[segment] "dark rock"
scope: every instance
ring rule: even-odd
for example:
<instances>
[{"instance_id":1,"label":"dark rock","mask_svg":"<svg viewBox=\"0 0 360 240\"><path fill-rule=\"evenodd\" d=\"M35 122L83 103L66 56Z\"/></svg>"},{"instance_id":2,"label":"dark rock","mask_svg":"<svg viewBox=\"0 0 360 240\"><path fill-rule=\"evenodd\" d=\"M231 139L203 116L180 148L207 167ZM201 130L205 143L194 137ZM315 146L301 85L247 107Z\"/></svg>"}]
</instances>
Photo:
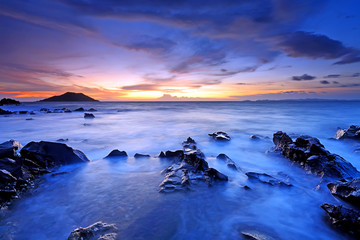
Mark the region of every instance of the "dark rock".
<instances>
[{"instance_id":1,"label":"dark rock","mask_svg":"<svg viewBox=\"0 0 360 240\"><path fill-rule=\"evenodd\" d=\"M91 119L95 118L94 114L90 113L84 113L84 118L89 119Z\"/></svg>"},{"instance_id":2,"label":"dark rock","mask_svg":"<svg viewBox=\"0 0 360 240\"><path fill-rule=\"evenodd\" d=\"M347 129L339 129L335 135L335 139L339 139L337 140L344 139L355 139L360 140L360 126L352 125Z\"/></svg>"},{"instance_id":3,"label":"dark rock","mask_svg":"<svg viewBox=\"0 0 360 240\"><path fill-rule=\"evenodd\" d=\"M348 181L344 180L332 182L327 184L327 186L333 195L334 195L356 205L360 208L360 178L356 178L358 179L353 179L352 181Z\"/></svg>"},{"instance_id":4,"label":"dark rock","mask_svg":"<svg viewBox=\"0 0 360 240\"><path fill-rule=\"evenodd\" d=\"M81 227L80 227L76 229L71 232L69 238L68 236L68 240L115 240L117 235L115 232L117 228L116 228L114 224L108 224L101 222L97 222L85 228Z\"/></svg>"},{"instance_id":5,"label":"dark rock","mask_svg":"<svg viewBox=\"0 0 360 240\"><path fill-rule=\"evenodd\" d=\"M258 135L251 135L249 138L252 140L261 140L261 137Z\"/></svg>"},{"instance_id":6,"label":"dark rock","mask_svg":"<svg viewBox=\"0 0 360 240\"><path fill-rule=\"evenodd\" d=\"M86 111L92 112L96 112L97 110L93 108L91 108Z\"/></svg>"},{"instance_id":7,"label":"dark rock","mask_svg":"<svg viewBox=\"0 0 360 240\"><path fill-rule=\"evenodd\" d=\"M194 184L201 182L203 182L210 186L215 182L220 181L228 181L228 177L214 169L209 167L204 155L196 146L196 142L192 138L188 138L183 144L183 150L179 150L174 152L178 152L182 151L184 155L178 154L176 160L178 160L162 172L166 173L164 179L160 186L160 192L166 193L170 192L179 191L185 191L189 189ZM162 156L167 156L163 152Z\"/></svg>"},{"instance_id":8,"label":"dark rock","mask_svg":"<svg viewBox=\"0 0 360 240\"><path fill-rule=\"evenodd\" d=\"M255 240L274 240L276 239L272 237L258 231L252 230L243 230L245 231L241 231L241 234L246 238L244 239Z\"/></svg>"},{"instance_id":9,"label":"dark rock","mask_svg":"<svg viewBox=\"0 0 360 240\"><path fill-rule=\"evenodd\" d=\"M70 140L68 138L64 139L63 138L55 140L58 142L66 142Z\"/></svg>"},{"instance_id":10,"label":"dark rock","mask_svg":"<svg viewBox=\"0 0 360 240\"><path fill-rule=\"evenodd\" d=\"M291 186L293 185L287 182L274 177L265 173L248 172L244 174L246 174L250 180L255 180L264 183L269 184L273 186L277 185L286 186Z\"/></svg>"},{"instance_id":11,"label":"dark rock","mask_svg":"<svg viewBox=\"0 0 360 240\"><path fill-rule=\"evenodd\" d=\"M4 98L0 100L0 106L5 105L19 105L20 103L19 101L12 99L8 98Z\"/></svg>"},{"instance_id":12,"label":"dark rock","mask_svg":"<svg viewBox=\"0 0 360 240\"><path fill-rule=\"evenodd\" d=\"M295 142L285 133L281 132L274 133L273 141L275 145L275 151L281 151L284 156L292 161L299 163L304 169L314 174L321 176L330 177L334 177L340 179L351 179L360 176L360 174L354 166L350 163L338 155L332 154L324 148L324 147L317 138L315 138L308 136L301 136L297 138Z\"/></svg>"},{"instance_id":13,"label":"dark rock","mask_svg":"<svg viewBox=\"0 0 360 240\"><path fill-rule=\"evenodd\" d=\"M24 114L28 114L28 111L19 111L18 113L23 115Z\"/></svg>"},{"instance_id":14,"label":"dark rock","mask_svg":"<svg viewBox=\"0 0 360 240\"><path fill-rule=\"evenodd\" d=\"M234 170L238 170L238 168L233 160L232 160L225 154L222 153L220 154L216 157L218 160L221 160L225 162L228 167Z\"/></svg>"},{"instance_id":15,"label":"dark rock","mask_svg":"<svg viewBox=\"0 0 360 240\"><path fill-rule=\"evenodd\" d=\"M159 155L159 158L178 158L182 159L184 155L184 151L182 150L177 150L175 151L166 151L164 154L163 150Z\"/></svg>"},{"instance_id":16,"label":"dark rock","mask_svg":"<svg viewBox=\"0 0 360 240\"><path fill-rule=\"evenodd\" d=\"M31 110L30 115L36 115L34 111L32 111Z\"/></svg>"},{"instance_id":17,"label":"dark rock","mask_svg":"<svg viewBox=\"0 0 360 240\"><path fill-rule=\"evenodd\" d=\"M48 168L55 167L68 164L84 162L89 162L90 160L86 157L84 153L78 150L76 150L66 145L61 143L41 141L42 142L31 142L22 148L20 152L22 157L26 158L31 160L40 166L44 168Z\"/></svg>"},{"instance_id":18,"label":"dark rock","mask_svg":"<svg viewBox=\"0 0 360 240\"><path fill-rule=\"evenodd\" d=\"M41 107L40 112L46 112L51 111L47 108L42 108Z\"/></svg>"},{"instance_id":19,"label":"dark rock","mask_svg":"<svg viewBox=\"0 0 360 240\"><path fill-rule=\"evenodd\" d=\"M76 109L73 111L84 112L85 110L85 109L81 107Z\"/></svg>"},{"instance_id":20,"label":"dark rock","mask_svg":"<svg viewBox=\"0 0 360 240\"><path fill-rule=\"evenodd\" d=\"M14 113L10 111L4 110L0 108L0 115L7 115L12 114Z\"/></svg>"},{"instance_id":21,"label":"dark rock","mask_svg":"<svg viewBox=\"0 0 360 240\"><path fill-rule=\"evenodd\" d=\"M19 150L22 146L18 141L14 140L10 140L5 142L1 144L0 145L0 158L16 158L18 157L17 150Z\"/></svg>"},{"instance_id":22,"label":"dark rock","mask_svg":"<svg viewBox=\"0 0 360 240\"><path fill-rule=\"evenodd\" d=\"M32 118L27 118L24 120L35 120Z\"/></svg>"},{"instance_id":23,"label":"dark rock","mask_svg":"<svg viewBox=\"0 0 360 240\"><path fill-rule=\"evenodd\" d=\"M337 206L330 204L325 203L320 206L327 212L332 224L353 235L357 238L359 238L360 236L360 214L359 212L352 209L349 209L341 205Z\"/></svg>"},{"instance_id":24,"label":"dark rock","mask_svg":"<svg viewBox=\"0 0 360 240\"><path fill-rule=\"evenodd\" d=\"M55 96L41 100L39 101L42 102L66 102L70 101L73 102L77 102L82 101L80 102L89 101L98 101L82 93L67 92L59 96Z\"/></svg>"},{"instance_id":25,"label":"dark rock","mask_svg":"<svg viewBox=\"0 0 360 240\"><path fill-rule=\"evenodd\" d=\"M136 153L134 156L134 158L150 158L150 155L146 154L142 154Z\"/></svg>"},{"instance_id":26,"label":"dark rock","mask_svg":"<svg viewBox=\"0 0 360 240\"><path fill-rule=\"evenodd\" d=\"M219 131L220 132L215 132L211 134L208 134L208 135L213 137L213 139L221 141L230 141L231 138L230 137L227 133Z\"/></svg>"},{"instance_id":27,"label":"dark rock","mask_svg":"<svg viewBox=\"0 0 360 240\"><path fill-rule=\"evenodd\" d=\"M118 157L127 158L128 156L126 152L124 151L120 151L117 149L115 149L111 151L105 158Z\"/></svg>"}]
</instances>

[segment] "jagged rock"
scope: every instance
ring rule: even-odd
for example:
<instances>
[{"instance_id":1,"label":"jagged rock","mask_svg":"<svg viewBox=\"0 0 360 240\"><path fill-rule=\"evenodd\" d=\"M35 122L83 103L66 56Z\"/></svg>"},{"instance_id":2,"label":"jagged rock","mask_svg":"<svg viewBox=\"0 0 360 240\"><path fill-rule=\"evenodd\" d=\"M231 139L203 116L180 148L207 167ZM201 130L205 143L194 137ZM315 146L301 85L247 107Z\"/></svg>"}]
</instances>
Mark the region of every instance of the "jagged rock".
<instances>
[{"instance_id":1,"label":"jagged rock","mask_svg":"<svg viewBox=\"0 0 360 240\"><path fill-rule=\"evenodd\" d=\"M183 158L184 154L183 150L177 150L175 151L166 151L164 154L163 150L159 155L159 158Z\"/></svg>"},{"instance_id":2,"label":"jagged rock","mask_svg":"<svg viewBox=\"0 0 360 240\"><path fill-rule=\"evenodd\" d=\"M327 212L332 224L353 235L358 238L359 236L360 238L360 214L359 212L352 209L349 209L341 205L337 206L330 204L325 203L320 206Z\"/></svg>"},{"instance_id":3,"label":"jagged rock","mask_svg":"<svg viewBox=\"0 0 360 240\"><path fill-rule=\"evenodd\" d=\"M332 182L327 184L327 186L331 192L332 194L349 202L360 207L360 178L356 178L358 179L353 179L352 181L348 181L344 180Z\"/></svg>"},{"instance_id":4,"label":"jagged rock","mask_svg":"<svg viewBox=\"0 0 360 240\"><path fill-rule=\"evenodd\" d=\"M62 165L84 162L88 162L90 161L82 151L74 149L64 144L60 143L52 142L41 141L39 142L31 142L22 148L20 152L22 157L26 158L31 160L40 166L44 168L56 167Z\"/></svg>"},{"instance_id":5,"label":"jagged rock","mask_svg":"<svg viewBox=\"0 0 360 240\"><path fill-rule=\"evenodd\" d=\"M120 151L117 149L115 149L111 151L105 158L118 157L127 158L128 156L126 152L124 151Z\"/></svg>"},{"instance_id":6,"label":"jagged rock","mask_svg":"<svg viewBox=\"0 0 360 240\"><path fill-rule=\"evenodd\" d=\"M225 162L228 167L234 170L238 170L238 168L233 160L232 160L225 154L222 153L220 154L216 157L218 160L221 160Z\"/></svg>"},{"instance_id":7,"label":"jagged rock","mask_svg":"<svg viewBox=\"0 0 360 240\"><path fill-rule=\"evenodd\" d=\"M84 118L91 119L95 118L94 114L90 113L84 113Z\"/></svg>"},{"instance_id":8,"label":"jagged rock","mask_svg":"<svg viewBox=\"0 0 360 240\"><path fill-rule=\"evenodd\" d=\"M85 109L81 107L76 109L73 111L84 112L85 110Z\"/></svg>"},{"instance_id":9,"label":"jagged rock","mask_svg":"<svg viewBox=\"0 0 360 240\"><path fill-rule=\"evenodd\" d=\"M219 131L220 132L215 132L211 134L208 134L208 135L213 137L213 139L221 141L230 141L231 138L230 137L227 133Z\"/></svg>"},{"instance_id":10,"label":"jagged rock","mask_svg":"<svg viewBox=\"0 0 360 240\"><path fill-rule=\"evenodd\" d=\"M5 105L19 105L20 103L19 101L12 99L8 98L4 98L0 100L0 106Z\"/></svg>"},{"instance_id":11,"label":"jagged rock","mask_svg":"<svg viewBox=\"0 0 360 240\"><path fill-rule=\"evenodd\" d=\"M165 174L164 180L160 185L160 192L166 193L170 192L179 191L184 191L190 189L191 185L200 182L208 183L208 187L217 181L228 181L228 177L214 169L209 167L204 155L196 146L196 142L192 138L188 138L183 144L183 150L174 151L177 152L183 151L183 155L178 155L175 163L173 164L163 171Z\"/></svg>"},{"instance_id":12,"label":"jagged rock","mask_svg":"<svg viewBox=\"0 0 360 240\"><path fill-rule=\"evenodd\" d=\"M317 138L315 138L308 136L301 136L297 138L295 142L285 133L281 132L274 133L273 141L275 145L275 151L281 151L284 156L289 159L300 164L304 169L314 174L321 176L330 177L334 177L340 179L351 179L360 176L360 174L354 166L349 162L344 159L338 155L332 154L324 148L324 147Z\"/></svg>"},{"instance_id":13,"label":"jagged rock","mask_svg":"<svg viewBox=\"0 0 360 240\"><path fill-rule=\"evenodd\" d=\"M101 222L97 222L85 228L81 227L80 227L76 229L71 232L68 238L68 240L115 240L117 235L114 231L117 229L114 224L109 224Z\"/></svg>"},{"instance_id":14,"label":"jagged rock","mask_svg":"<svg viewBox=\"0 0 360 240\"><path fill-rule=\"evenodd\" d=\"M5 110L1 108L0 109L0 115L6 115L13 114L13 112Z\"/></svg>"},{"instance_id":15,"label":"jagged rock","mask_svg":"<svg viewBox=\"0 0 360 240\"><path fill-rule=\"evenodd\" d=\"M134 155L134 158L150 158L151 156L147 154L143 154L137 153Z\"/></svg>"},{"instance_id":16,"label":"jagged rock","mask_svg":"<svg viewBox=\"0 0 360 240\"><path fill-rule=\"evenodd\" d=\"M244 174L246 174L250 180L255 180L259 181L263 183L269 184L273 186L277 185L286 186L291 186L293 185L287 182L274 177L265 173L248 172Z\"/></svg>"},{"instance_id":17,"label":"jagged rock","mask_svg":"<svg viewBox=\"0 0 360 240\"><path fill-rule=\"evenodd\" d=\"M17 153L18 152L16 151L23 147L22 146L18 141L14 140L10 140L5 142L1 144L0 145L0 158L14 158L18 157Z\"/></svg>"},{"instance_id":18,"label":"jagged rock","mask_svg":"<svg viewBox=\"0 0 360 240\"><path fill-rule=\"evenodd\" d=\"M337 140L344 139L355 139L360 140L360 126L352 125L347 129L340 129L336 132L335 137L335 139L339 139Z\"/></svg>"}]
</instances>

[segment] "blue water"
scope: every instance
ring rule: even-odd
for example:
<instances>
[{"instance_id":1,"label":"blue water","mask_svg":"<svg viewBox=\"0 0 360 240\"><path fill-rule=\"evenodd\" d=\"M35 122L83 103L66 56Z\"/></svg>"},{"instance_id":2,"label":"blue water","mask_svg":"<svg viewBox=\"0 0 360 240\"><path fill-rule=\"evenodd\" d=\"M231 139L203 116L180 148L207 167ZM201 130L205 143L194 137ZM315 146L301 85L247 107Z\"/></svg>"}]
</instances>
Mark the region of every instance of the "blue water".
<instances>
[{"instance_id":1,"label":"blue water","mask_svg":"<svg viewBox=\"0 0 360 240\"><path fill-rule=\"evenodd\" d=\"M93 162L86 164L66 166L56 170L70 173L55 176L47 175L43 176L37 188L31 190L2 213L0 224L0 239L65 239L74 228L89 225L97 221L116 224L119 239L242 239L241 230L256 230L277 239L351 239L344 234L331 227L320 205L325 202L338 204L342 202L331 195L323 183L318 191L316 187L321 179L306 172L278 154L266 153L273 145L271 139L274 132L282 130L294 137L305 134L319 138L327 149L342 156L360 170L360 154L353 152L360 144L352 141L340 142L332 139L338 127L345 128L352 124L360 124L360 102L345 101L286 102L110 102L88 103L28 103L18 106L7 106L1 108L14 111L31 109L36 115L22 115L0 116L0 142L15 138L24 145L30 141L69 139L65 144L83 151ZM158 194L158 186L164 177L159 173L171 163L156 158L160 151L181 149L181 142L190 136L196 140L200 149L205 153L210 166L216 168L229 176L229 182L208 188L201 185L193 187L193 191L184 193ZM244 173L233 171L214 158L220 153L226 153L244 171L264 172L276 176L288 175L293 187L287 188L267 185L249 181ZM80 107L97 109L94 119L84 119L82 112L62 113L39 113L41 107L75 109ZM129 156L139 153L151 154L151 159L106 160L102 158L115 148L127 151ZM214 142L207 134L215 131L226 131L233 139L227 143ZM248 138L253 134L258 134L264 137L263 141L254 142ZM243 185L248 185L252 190L244 190ZM24 120L30 117L34 120Z\"/></svg>"}]
</instances>

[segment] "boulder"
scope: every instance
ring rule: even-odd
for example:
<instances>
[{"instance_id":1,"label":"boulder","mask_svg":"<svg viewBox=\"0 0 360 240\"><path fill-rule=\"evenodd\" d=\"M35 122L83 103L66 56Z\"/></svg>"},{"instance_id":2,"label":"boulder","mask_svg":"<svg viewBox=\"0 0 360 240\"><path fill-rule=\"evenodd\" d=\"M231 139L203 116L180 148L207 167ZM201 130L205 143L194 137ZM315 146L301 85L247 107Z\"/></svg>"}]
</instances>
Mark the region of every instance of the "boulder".
<instances>
[{"instance_id":1,"label":"boulder","mask_svg":"<svg viewBox=\"0 0 360 240\"><path fill-rule=\"evenodd\" d=\"M280 132L274 133L273 141L275 145L275 151L280 151L284 156L292 161L299 163L307 171L320 176L331 177L341 179L351 179L360 176L360 174L352 164L336 154L332 154L325 149L318 139L308 136L299 136L294 143L286 133Z\"/></svg>"},{"instance_id":2,"label":"boulder","mask_svg":"<svg viewBox=\"0 0 360 240\"><path fill-rule=\"evenodd\" d=\"M137 153L134 155L134 158L150 158L151 156L147 154L143 154Z\"/></svg>"},{"instance_id":3,"label":"boulder","mask_svg":"<svg viewBox=\"0 0 360 240\"><path fill-rule=\"evenodd\" d=\"M114 224L109 224L101 222L97 222L87 227L81 227L77 228L71 232L68 238L68 240L115 240L117 235L115 232L117 228L116 228Z\"/></svg>"},{"instance_id":4,"label":"boulder","mask_svg":"<svg viewBox=\"0 0 360 240\"><path fill-rule=\"evenodd\" d=\"M337 206L330 204L325 203L320 206L326 211L330 219L332 224L353 235L358 239L360 238L360 214L357 210L349 209L341 205Z\"/></svg>"},{"instance_id":5,"label":"boulder","mask_svg":"<svg viewBox=\"0 0 360 240\"><path fill-rule=\"evenodd\" d=\"M31 160L40 166L44 168L48 168L55 167L68 164L84 162L88 162L90 161L83 152L72 148L66 145L61 143L42 141L38 142L31 142L22 148L20 152L22 157L26 158Z\"/></svg>"},{"instance_id":6,"label":"boulder","mask_svg":"<svg viewBox=\"0 0 360 240\"><path fill-rule=\"evenodd\" d=\"M265 173L247 172L248 173L244 173L248 176L249 180L254 180L258 181L262 183L268 184L274 186L278 185L281 186L292 186L292 184L291 184L286 181L281 180L270 175Z\"/></svg>"},{"instance_id":7,"label":"boulder","mask_svg":"<svg viewBox=\"0 0 360 240\"><path fill-rule=\"evenodd\" d=\"M5 110L1 108L0 109L0 115L6 115L13 114L13 112Z\"/></svg>"},{"instance_id":8,"label":"boulder","mask_svg":"<svg viewBox=\"0 0 360 240\"><path fill-rule=\"evenodd\" d=\"M84 112L85 110L85 109L81 107L76 109L73 111Z\"/></svg>"},{"instance_id":9,"label":"boulder","mask_svg":"<svg viewBox=\"0 0 360 240\"><path fill-rule=\"evenodd\" d=\"M228 167L234 170L238 170L238 168L233 160L232 160L225 154L222 153L220 154L216 157L217 159L225 162Z\"/></svg>"},{"instance_id":10,"label":"boulder","mask_svg":"<svg viewBox=\"0 0 360 240\"><path fill-rule=\"evenodd\" d=\"M95 118L94 114L90 113L84 113L84 118L89 119L91 119Z\"/></svg>"},{"instance_id":11,"label":"boulder","mask_svg":"<svg viewBox=\"0 0 360 240\"><path fill-rule=\"evenodd\" d=\"M120 158L118 157L126 158L128 157L127 153L124 151L120 151L117 149L115 149L111 151L105 158L117 157Z\"/></svg>"},{"instance_id":12,"label":"boulder","mask_svg":"<svg viewBox=\"0 0 360 240\"><path fill-rule=\"evenodd\" d=\"M335 135L335 139L339 140L344 139L353 139L360 140L360 126L352 125L347 129L340 129L337 131Z\"/></svg>"},{"instance_id":13,"label":"boulder","mask_svg":"<svg viewBox=\"0 0 360 240\"><path fill-rule=\"evenodd\" d=\"M91 108L86 111L92 112L96 112L97 110L93 108Z\"/></svg>"},{"instance_id":14,"label":"boulder","mask_svg":"<svg viewBox=\"0 0 360 240\"><path fill-rule=\"evenodd\" d=\"M230 137L227 133L219 131L220 132L215 132L207 135L214 137L213 138L213 139L221 141L230 141L231 138Z\"/></svg>"},{"instance_id":15,"label":"boulder","mask_svg":"<svg viewBox=\"0 0 360 240\"><path fill-rule=\"evenodd\" d=\"M360 207L360 178L356 178L358 179L354 179L351 181L342 180L329 183L327 185L332 194L351 203Z\"/></svg>"},{"instance_id":16,"label":"boulder","mask_svg":"<svg viewBox=\"0 0 360 240\"><path fill-rule=\"evenodd\" d=\"M18 150L23 147L22 146L18 141L14 140L10 140L5 142L1 144L0 145L0 158L16 158L18 157L17 150Z\"/></svg>"}]
</instances>

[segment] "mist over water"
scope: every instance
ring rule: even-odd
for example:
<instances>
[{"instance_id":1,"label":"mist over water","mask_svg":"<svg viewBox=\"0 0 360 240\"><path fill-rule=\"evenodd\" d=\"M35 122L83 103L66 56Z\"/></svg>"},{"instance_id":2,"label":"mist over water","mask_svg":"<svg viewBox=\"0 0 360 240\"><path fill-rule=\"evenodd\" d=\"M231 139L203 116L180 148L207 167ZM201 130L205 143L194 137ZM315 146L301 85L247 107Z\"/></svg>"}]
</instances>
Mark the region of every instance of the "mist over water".
<instances>
[{"instance_id":1,"label":"mist over water","mask_svg":"<svg viewBox=\"0 0 360 240\"><path fill-rule=\"evenodd\" d=\"M18 106L6 106L1 108L13 111L25 110L36 111L35 115L0 116L0 143L14 138L24 145L31 141L67 139L66 144L84 152L93 163L64 166L55 171L68 173L54 176L50 174L42 176L37 188L29 190L23 197L12 204L9 210L4 212L0 222L0 239L66 239L72 230L80 226L84 227L98 221L117 224L119 239L242 239L241 230L256 230L278 239L350 239L350 237L332 228L328 222L324 211L319 207L323 203L344 203L332 196L324 184L316 191L320 178L309 174L277 153L265 153L273 147L272 134L280 130L286 132L293 137L306 134L318 138L329 151L340 155L360 170L360 154L353 151L360 146L357 142L332 140L338 127L346 128L352 124L359 124L360 114L360 102L342 101L307 101L271 102L125 102L73 103L28 103ZM193 138L206 157L210 166L229 176L229 182L218 184L210 188L204 185L193 186L190 192L166 194L157 193L164 176L159 173L172 163L155 157L162 151L182 149L181 143L189 136ZM273 176L286 179L294 186L290 187L273 186L248 180L244 173L249 171L267 173ZM80 107L97 109L94 119L83 119L83 112L61 113L42 113L38 111L43 107L51 109L67 107L72 110ZM237 172L230 169L215 157L220 153L226 153L243 171ZM229 142L216 142L207 135L216 131L226 131L233 139ZM113 149L125 150L130 157L126 160L103 158ZM151 154L151 159L135 159L131 157L136 153ZM265 138L260 141L251 141L249 135L259 134ZM249 186L252 190L244 190L243 185ZM34 120L24 120L30 117Z\"/></svg>"}]
</instances>

